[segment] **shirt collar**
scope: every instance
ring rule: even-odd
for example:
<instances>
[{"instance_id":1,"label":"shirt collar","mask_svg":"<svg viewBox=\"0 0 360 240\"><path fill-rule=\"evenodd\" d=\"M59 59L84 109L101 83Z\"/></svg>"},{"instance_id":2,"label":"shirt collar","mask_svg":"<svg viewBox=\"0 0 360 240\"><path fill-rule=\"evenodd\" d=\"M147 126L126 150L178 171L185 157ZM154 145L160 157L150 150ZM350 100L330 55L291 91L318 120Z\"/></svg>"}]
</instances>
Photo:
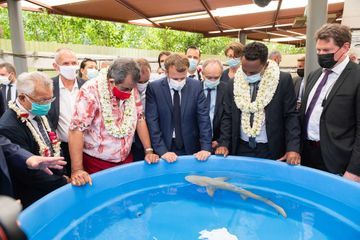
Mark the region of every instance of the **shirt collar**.
<instances>
[{"instance_id":1,"label":"shirt collar","mask_svg":"<svg viewBox=\"0 0 360 240\"><path fill-rule=\"evenodd\" d=\"M349 62L350 61L348 56L346 56L346 58L341 62L330 70L333 70L331 71L337 74L338 75L340 75L343 71Z\"/></svg>"},{"instance_id":2,"label":"shirt collar","mask_svg":"<svg viewBox=\"0 0 360 240\"><path fill-rule=\"evenodd\" d=\"M65 89L65 87L63 83L61 75L59 75L59 88L61 89ZM78 89L78 86L77 79L74 80L75 82L72 90L77 89Z\"/></svg>"}]
</instances>

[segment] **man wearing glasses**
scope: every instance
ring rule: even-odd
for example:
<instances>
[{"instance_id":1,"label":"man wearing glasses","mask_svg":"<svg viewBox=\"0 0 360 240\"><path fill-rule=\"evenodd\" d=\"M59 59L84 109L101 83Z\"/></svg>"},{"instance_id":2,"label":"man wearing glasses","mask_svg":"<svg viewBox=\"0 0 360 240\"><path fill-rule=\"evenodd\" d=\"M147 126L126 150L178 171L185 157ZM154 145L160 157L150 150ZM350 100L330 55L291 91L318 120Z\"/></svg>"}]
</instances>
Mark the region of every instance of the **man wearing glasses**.
<instances>
[{"instance_id":1,"label":"man wearing glasses","mask_svg":"<svg viewBox=\"0 0 360 240\"><path fill-rule=\"evenodd\" d=\"M46 74L39 72L32 72L30 73L24 73L19 76L17 83L17 88L18 94L15 102L10 102L9 108L0 119L0 135L4 136L14 143L35 155L47 157L60 156L60 142L50 126L46 115L47 115L52 103L55 99L53 96L53 85L52 81ZM8 169L13 183L15 197L20 199L22 203L25 207L57 188L66 184L70 179L63 174L63 171L54 171L54 175L49 175L40 170L24 170L13 168Z\"/></svg>"}]
</instances>

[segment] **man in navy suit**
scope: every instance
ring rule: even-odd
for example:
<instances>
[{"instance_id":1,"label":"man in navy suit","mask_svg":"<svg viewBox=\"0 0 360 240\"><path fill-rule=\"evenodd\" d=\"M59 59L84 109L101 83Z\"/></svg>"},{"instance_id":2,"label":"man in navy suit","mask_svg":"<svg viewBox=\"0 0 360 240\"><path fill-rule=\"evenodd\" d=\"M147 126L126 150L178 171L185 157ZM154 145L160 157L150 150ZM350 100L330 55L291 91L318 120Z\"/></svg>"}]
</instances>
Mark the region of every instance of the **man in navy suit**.
<instances>
[{"instance_id":1,"label":"man in navy suit","mask_svg":"<svg viewBox=\"0 0 360 240\"><path fill-rule=\"evenodd\" d=\"M160 79L149 84L146 96L146 116L151 138L152 145L155 151L164 159L169 162L176 161L178 155L194 154L198 160L206 160L211 154L211 138L212 140L211 125L209 115L209 110L206 103L206 99L200 82L191 78L186 78L189 65L188 59L184 56L177 54L173 54L166 59L165 66L167 77Z\"/></svg>"},{"instance_id":2,"label":"man in navy suit","mask_svg":"<svg viewBox=\"0 0 360 240\"><path fill-rule=\"evenodd\" d=\"M32 169L42 169L48 174L52 175L53 173L47 168L49 167L57 169L61 169L66 163L63 159L63 157L44 157L36 156L29 152L21 148L17 145L12 143L6 138L0 134L0 195L4 195L13 196L13 191L9 174L8 167L18 169L23 171L27 168Z\"/></svg>"}]
</instances>

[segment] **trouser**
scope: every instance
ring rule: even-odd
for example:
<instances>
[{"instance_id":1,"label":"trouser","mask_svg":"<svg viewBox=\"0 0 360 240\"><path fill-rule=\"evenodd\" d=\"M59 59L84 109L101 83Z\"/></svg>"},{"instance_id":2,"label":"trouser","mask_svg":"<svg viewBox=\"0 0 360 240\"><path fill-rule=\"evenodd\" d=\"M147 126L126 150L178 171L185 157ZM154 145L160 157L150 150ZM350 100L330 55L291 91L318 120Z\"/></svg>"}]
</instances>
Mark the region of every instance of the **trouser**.
<instances>
[{"instance_id":1,"label":"trouser","mask_svg":"<svg viewBox=\"0 0 360 240\"><path fill-rule=\"evenodd\" d=\"M69 147L67 142L61 142L60 147L61 147L62 155L67 163L65 167L65 174L70 177L71 175L71 159L69 151Z\"/></svg>"},{"instance_id":2,"label":"trouser","mask_svg":"<svg viewBox=\"0 0 360 240\"><path fill-rule=\"evenodd\" d=\"M320 142L311 141L309 140L305 140L303 146L302 154L301 165L321 170L325 171L329 171L328 170L324 162L322 157L321 150Z\"/></svg>"},{"instance_id":3,"label":"trouser","mask_svg":"<svg viewBox=\"0 0 360 240\"><path fill-rule=\"evenodd\" d=\"M98 172L106 169L133 162L133 157L131 153L128 156L125 160L117 163L106 161L89 155L85 153L83 153L83 164L84 170L90 174Z\"/></svg>"},{"instance_id":4,"label":"trouser","mask_svg":"<svg viewBox=\"0 0 360 240\"><path fill-rule=\"evenodd\" d=\"M236 153L236 155L241 156L252 157L256 158L260 158L271 159L271 152L270 154L268 143L256 143L256 147L254 149L249 147L249 142L244 141L240 139L240 141L237 146Z\"/></svg>"}]
</instances>

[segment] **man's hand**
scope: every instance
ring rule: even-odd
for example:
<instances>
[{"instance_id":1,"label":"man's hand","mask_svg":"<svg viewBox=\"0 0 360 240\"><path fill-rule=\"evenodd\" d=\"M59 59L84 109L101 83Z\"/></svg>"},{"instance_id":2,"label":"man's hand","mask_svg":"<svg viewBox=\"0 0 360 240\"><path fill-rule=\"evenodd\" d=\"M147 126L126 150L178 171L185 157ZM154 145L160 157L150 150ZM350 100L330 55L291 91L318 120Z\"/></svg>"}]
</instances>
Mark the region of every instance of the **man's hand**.
<instances>
[{"instance_id":1,"label":"man's hand","mask_svg":"<svg viewBox=\"0 0 360 240\"><path fill-rule=\"evenodd\" d=\"M360 183L360 176L354 174L347 171L346 171L343 176L345 178L352 181Z\"/></svg>"},{"instance_id":2,"label":"man's hand","mask_svg":"<svg viewBox=\"0 0 360 240\"><path fill-rule=\"evenodd\" d=\"M81 169L77 170L72 171L71 176L71 181L72 185L77 186L81 186L87 184L85 183L90 183L88 184L92 185L92 180L89 174L85 171Z\"/></svg>"},{"instance_id":3,"label":"man's hand","mask_svg":"<svg viewBox=\"0 0 360 240\"><path fill-rule=\"evenodd\" d=\"M68 176L64 175L62 176L66 179L67 183L71 183L71 180Z\"/></svg>"},{"instance_id":4,"label":"man's hand","mask_svg":"<svg viewBox=\"0 0 360 240\"><path fill-rule=\"evenodd\" d=\"M293 165L297 165L301 163L301 158L299 153L292 151L288 152L286 152L284 156L277 160L280 161L285 161L285 159L287 163Z\"/></svg>"},{"instance_id":5,"label":"man's hand","mask_svg":"<svg viewBox=\"0 0 360 240\"><path fill-rule=\"evenodd\" d=\"M48 168L58 169L62 169L65 164L66 166L66 162L65 162L63 157L48 157L36 156L32 156L26 160L26 165L27 165L29 169L39 169L44 171L48 174L51 175L53 174L51 170Z\"/></svg>"},{"instance_id":6,"label":"man's hand","mask_svg":"<svg viewBox=\"0 0 360 240\"><path fill-rule=\"evenodd\" d=\"M171 163L171 162L175 162L177 159L177 155L173 152L168 152L164 154L160 157L162 158L168 162Z\"/></svg>"},{"instance_id":7,"label":"man's hand","mask_svg":"<svg viewBox=\"0 0 360 240\"><path fill-rule=\"evenodd\" d=\"M158 155L151 152L147 152L145 156L145 160L148 164L157 163L159 162L159 157Z\"/></svg>"},{"instance_id":8,"label":"man's hand","mask_svg":"<svg viewBox=\"0 0 360 240\"><path fill-rule=\"evenodd\" d=\"M215 152L216 155L223 155L224 157L228 157L227 156L229 153L229 151L227 147L221 146L217 148Z\"/></svg>"},{"instance_id":9,"label":"man's hand","mask_svg":"<svg viewBox=\"0 0 360 240\"><path fill-rule=\"evenodd\" d=\"M219 145L217 141L212 141L212 149L216 149L218 146Z\"/></svg>"},{"instance_id":10,"label":"man's hand","mask_svg":"<svg viewBox=\"0 0 360 240\"><path fill-rule=\"evenodd\" d=\"M194 154L195 158L200 161L204 161L208 159L207 158L211 155L211 152L204 150L202 150Z\"/></svg>"}]
</instances>

